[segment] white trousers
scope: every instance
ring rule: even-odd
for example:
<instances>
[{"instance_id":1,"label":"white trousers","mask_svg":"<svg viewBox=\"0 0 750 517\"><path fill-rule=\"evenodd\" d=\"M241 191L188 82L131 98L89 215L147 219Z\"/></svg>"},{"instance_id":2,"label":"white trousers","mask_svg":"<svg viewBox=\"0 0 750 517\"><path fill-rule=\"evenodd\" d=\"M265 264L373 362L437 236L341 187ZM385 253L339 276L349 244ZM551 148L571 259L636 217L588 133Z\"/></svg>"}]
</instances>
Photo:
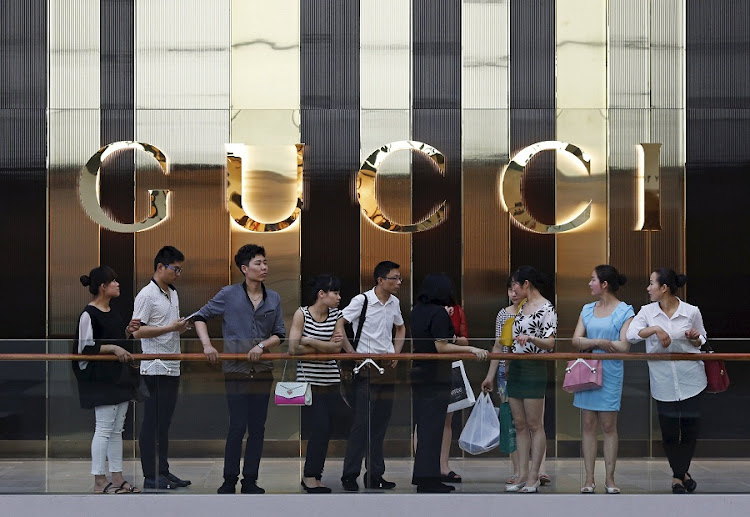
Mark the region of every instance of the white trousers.
<instances>
[{"instance_id":1,"label":"white trousers","mask_svg":"<svg viewBox=\"0 0 750 517\"><path fill-rule=\"evenodd\" d=\"M95 407L96 425L91 445L92 465L91 474L96 475L106 475L105 460L109 459L109 472L123 472L123 456L122 435L129 402L123 402L115 405L104 405Z\"/></svg>"}]
</instances>

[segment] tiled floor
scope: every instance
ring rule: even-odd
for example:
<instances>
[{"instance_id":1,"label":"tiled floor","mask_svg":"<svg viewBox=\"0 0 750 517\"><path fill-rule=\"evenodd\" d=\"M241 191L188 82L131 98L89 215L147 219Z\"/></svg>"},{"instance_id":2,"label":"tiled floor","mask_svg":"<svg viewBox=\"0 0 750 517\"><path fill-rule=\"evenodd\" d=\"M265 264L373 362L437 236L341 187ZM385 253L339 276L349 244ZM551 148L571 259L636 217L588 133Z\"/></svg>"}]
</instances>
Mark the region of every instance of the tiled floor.
<instances>
[{"instance_id":1,"label":"tiled floor","mask_svg":"<svg viewBox=\"0 0 750 517\"><path fill-rule=\"evenodd\" d=\"M54 460L0 460L0 493L87 493L94 490L89 461ZM698 483L698 493L750 493L750 460L695 460L691 467L691 474ZM616 479L624 494L653 494L670 493L671 474L665 459L626 459L618 461ZM504 486L501 481L509 474L509 461L489 458L452 459L452 468L464 476L464 483L456 485L456 493L501 493ZM180 477L192 480L192 487L167 492L171 494L213 494L222 481L222 459L178 459L170 460L171 470ZM302 461L288 459L263 459L259 484L270 493L287 494L301 493L300 482ZM566 459L548 459L546 471L553 479L551 484L541 489L541 493L574 494L579 492L583 476L583 467L580 460ZM414 493L414 489L410 484L412 461L405 459L387 459L387 479L396 482L398 486L393 492L405 494ZM323 482L338 492L342 492L339 480L342 464L340 459L328 460ZM125 463L125 477L134 481L138 485L142 484L140 464L132 460ZM597 493L603 493L604 464L600 460L596 465ZM374 489L362 492L377 493Z\"/></svg>"}]
</instances>

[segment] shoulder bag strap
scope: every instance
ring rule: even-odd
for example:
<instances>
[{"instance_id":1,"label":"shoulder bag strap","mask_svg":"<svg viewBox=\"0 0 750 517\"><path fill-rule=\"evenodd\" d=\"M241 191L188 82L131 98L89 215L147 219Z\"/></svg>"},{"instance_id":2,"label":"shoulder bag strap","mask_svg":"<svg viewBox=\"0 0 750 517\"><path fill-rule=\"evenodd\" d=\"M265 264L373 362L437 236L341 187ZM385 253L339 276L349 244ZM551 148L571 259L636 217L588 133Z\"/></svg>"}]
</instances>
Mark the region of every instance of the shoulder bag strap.
<instances>
[{"instance_id":1,"label":"shoulder bag strap","mask_svg":"<svg viewBox=\"0 0 750 517\"><path fill-rule=\"evenodd\" d=\"M358 343L360 339L363 327L366 317L368 302L367 296L363 293L362 295L364 298L363 306L359 318L359 323L357 331L352 344L353 348L356 350Z\"/></svg>"}]
</instances>

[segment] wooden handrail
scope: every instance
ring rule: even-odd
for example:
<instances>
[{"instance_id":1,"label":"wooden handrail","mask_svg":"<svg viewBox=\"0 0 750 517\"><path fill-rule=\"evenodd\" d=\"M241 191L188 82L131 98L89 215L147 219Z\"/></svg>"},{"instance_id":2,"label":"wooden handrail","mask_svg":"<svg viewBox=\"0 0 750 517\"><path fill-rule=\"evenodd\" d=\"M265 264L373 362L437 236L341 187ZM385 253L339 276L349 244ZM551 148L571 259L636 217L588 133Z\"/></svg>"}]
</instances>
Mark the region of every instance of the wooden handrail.
<instances>
[{"instance_id":1,"label":"wooden handrail","mask_svg":"<svg viewBox=\"0 0 750 517\"><path fill-rule=\"evenodd\" d=\"M490 353L487 358L494 359L543 361L584 359L607 360L646 360L650 361L701 360L750 361L750 353L686 353L664 354L634 353L607 353L603 354L585 353L508 354ZM354 353L292 355L281 353L267 353L262 355L262 361L287 360L362 360L366 358L381 360L476 360L476 355L469 353L432 354L424 353L374 354L364 354ZM111 354L90 355L46 353L0 353L0 361L117 361L117 357ZM207 361L203 353L183 353L181 354L132 354L133 360L156 360ZM247 360L247 354L237 354L219 353L219 360Z\"/></svg>"}]
</instances>

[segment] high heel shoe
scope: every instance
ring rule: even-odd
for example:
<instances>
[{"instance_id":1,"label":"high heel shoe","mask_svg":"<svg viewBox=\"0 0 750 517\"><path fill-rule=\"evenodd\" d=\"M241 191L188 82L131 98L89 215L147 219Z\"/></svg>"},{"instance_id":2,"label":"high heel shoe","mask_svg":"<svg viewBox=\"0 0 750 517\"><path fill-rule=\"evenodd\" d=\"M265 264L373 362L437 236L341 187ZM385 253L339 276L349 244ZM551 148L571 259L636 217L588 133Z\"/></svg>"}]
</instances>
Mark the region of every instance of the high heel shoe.
<instances>
[{"instance_id":1,"label":"high heel shoe","mask_svg":"<svg viewBox=\"0 0 750 517\"><path fill-rule=\"evenodd\" d=\"M525 486L518 491L521 493L537 493L540 485L540 481L538 479L533 485L529 486Z\"/></svg>"},{"instance_id":2,"label":"high heel shoe","mask_svg":"<svg viewBox=\"0 0 750 517\"><path fill-rule=\"evenodd\" d=\"M621 490L617 487L612 487L608 486L605 482L605 490L607 494L620 494L621 492Z\"/></svg>"},{"instance_id":3,"label":"high heel shoe","mask_svg":"<svg viewBox=\"0 0 750 517\"><path fill-rule=\"evenodd\" d=\"M595 493L596 483L595 485L595 482L590 485L586 486L583 486L580 491L581 494L591 494Z\"/></svg>"},{"instance_id":4,"label":"high heel shoe","mask_svg":"<svg viewBox=\"0 0 750 517\"><path fill-rule=\"evenodd\" d=\"M310 487L305 484L304 480L301 480L301 485L305 491L309 494L324 494L331 493L332 489L328 487Z\"/></svg>"},{"instance_id":5,"label":"high heel shoe","mask_svg":"<svg viewBox=\"0 0 750 517\"><path fill-rule=\"evenodd\" d=\"M521 483L516 483L506 484L505 488L504 489L505 492L518 492L525 486L525 482L519 482Z\"/></svg>"}]
</instances>

